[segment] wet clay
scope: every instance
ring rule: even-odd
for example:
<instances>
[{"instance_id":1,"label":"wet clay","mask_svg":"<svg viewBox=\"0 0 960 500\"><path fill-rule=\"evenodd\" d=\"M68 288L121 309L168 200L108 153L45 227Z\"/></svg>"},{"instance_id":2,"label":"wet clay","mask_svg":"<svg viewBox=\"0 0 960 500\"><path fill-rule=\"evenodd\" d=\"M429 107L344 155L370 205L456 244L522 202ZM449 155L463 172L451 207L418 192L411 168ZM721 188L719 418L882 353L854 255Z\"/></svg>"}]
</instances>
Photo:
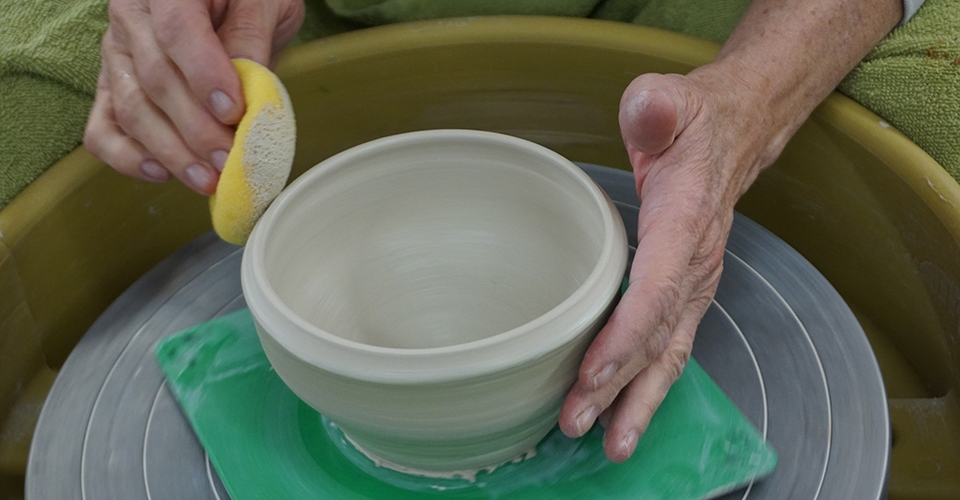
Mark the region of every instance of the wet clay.
<instances>
[{"instance_id":1,"label":"wet clay","mask_svg":"<svg viewBox=\"0 0 960 500\"><path fill-rule=\"evenodd\" d=\"M575 379L582 354L608 317L619 289L627 258L626 231L611 201L579 168L550 150L517 138L479 131L443 130L418 132L385 138L348 150L317 165L286 189L258 223L246 247L242 267L242 285L265 351L278 374L297 395L341 427L359 447L382 461L409 470L442 472L479 470L511 460L531 449L555 424L564 395Z\"/></svg>"}]
</instances>

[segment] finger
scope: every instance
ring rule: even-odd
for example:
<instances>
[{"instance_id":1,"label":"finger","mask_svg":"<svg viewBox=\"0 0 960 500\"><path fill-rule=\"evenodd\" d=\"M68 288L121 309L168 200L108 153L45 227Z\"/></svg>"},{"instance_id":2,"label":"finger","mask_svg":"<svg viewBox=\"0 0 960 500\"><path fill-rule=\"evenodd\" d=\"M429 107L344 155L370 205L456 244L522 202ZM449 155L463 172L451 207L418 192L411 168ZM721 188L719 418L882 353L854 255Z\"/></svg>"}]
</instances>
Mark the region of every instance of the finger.
<instances>
[{"instance_id":1,"label":"finger","mask_svg":"<svg viewBox=\"0 0 960 500\"><path fill-rule=\"evenodd\" d=\"M205 7L205 3L188 0L150 0L150 7L153 31L161 49L173 62L185 79L190 89L211 113L221 122L228 125L237 124L244 112L244 103L239 78L230 60L230 56L215 31L211 19L211 12Z\"/></svg>"},{"instance_id":2,"label":"finger","mask_svg":"<svg viewBox=\"0 0 960 500\"><path fill-rule=\"evenodd\" d=\"M609 405L624 386L664 351L682 312L682 308L703 276L703 271L691 272L690 268L700 237L697 231L691 230L689 219L699 217L693 210L675 203L666 210L659 210L665 204L652 201L641 206L638 233L640 238L632 267L629 286L608 320L585 353L577 381L570 391L561 410L560 428L570 436L578 436L589 430L594 418Z\"/></svg>"},{"instance_id":3,"label":"finger","mask_svg":"<svg viewBox=\"0 0 960 500\"><path fill-rule=\"evenodd\" d=\"M149 99L158 106L163 113L173 124L179 135L197 156L206 160L219 171L222 170L232 143L233 131L213 117L190 89L183 76L170 59L163 54L153 35L149 20L145 12L141 12L140 30L128 30L128 47L132 56L137 78Z\"/></svg>"},{"instance_id":4,"label":"finger","mask_svg":"<svg viewBox=\"0 0 960 500\"><path fill-rule=\"evenodd\" d=\"M630 141L629 145L646 154L653 155L658 154L667 149L673 142L677 132L677 112L676 105L664 92L654 89L641 91L625 102L620 111L619 119L621 130L626 140Z\"/></svg>"},{"instance_id":5,"label":"finger","mask_svg":"<svg viewBox=\"0 0 960 500\"><path fill-rule=\"evenodd\" d=\"M102 70L98 79L98 85L93 106L88 120L83 139L84 146L92 154L122 174L152 182L166 182L170 177L170 173L157 162L149 158L145 149L136 141L126 135L118 128L114 119L105 74Z\"/></svg>"},{"instance_id":6,"label":"finger","mask_svg":"<svg viewBox=\"0 0 960 500\"><path fill-rule=\"evenodd\" d=\"M693 290L689 266L697 250L700 235L690 229L691 224L687 219L700 217L689 209L675 204L660 212L656 204L652 201L639 211L638 241L627 289L604 328L599 333L585 354L581 367L579 380L588 390L597 390L615 381L617 377L629 379L664 350L669 334L679 317L679 306L685 302Z\"/></svg>"},{"instance_id":7,"label":"finger","mask_svg":"<svg viewBox=\"0 0 960 500\"><path fill-rule=\"evenodd\" d=\"M105 59L109 61L107 76L115 121L122 132L144 146L149 155L194 191L204 195L213 194L217 181L217 173L213 168L203 163L192 154L171 123L153 103L148 100L135 75L132 60L116 46L105 48Z\"/></svg>"},{"instance_id":8,"label":"finger","mask_svg":"<svg viewBox=\"0 0 960 500\"><path fill-rule=\"evenodd\" d=\"M634 80L625 91L621 99L619 119L622 134L626 145L648 155L657 155L664 151L671 145L678 134L688 125L695 115L700 103L695 95L687 91L687 87L679 84L673 75L651 74L642 75Z\"/></svg>"},{"instance_id":9,"label":"finger","mask_svg":"<svg viewBox=\"0 0 960 500\"><path fill-rule=\"evenodd\" d=\"M268 67L274 69L283 50L293 39L302 26L305 15L305 3L301 0L294 0L286 3L277 13L278 21L273 32L273 44L270 63Z\"/></svg>"},{"instance_id":10,"label":"finger","mask_svg":"<svg viewBox=\"0 0 960 500\"><path fill-rule=\"evenodd\" d=\"M627 366L618 369L611 380L606 384L596 389L589 387L579 379L572 387L565 400L558 419L561 430L570 437L580 437L590 430L596 421L601 419L606 420L610 418L611 406L620 392L630 381L634 376L650 363L643 359L654 359L663 349L658 349L654 354L633 360L629 360ZM665 345L669 340L670 330L669 324L676 321L672 321L659 326L647 335L663 340Z\"/></svg>"},{"instance_id":11,"label":"finger","mask_svg":"<svg viewBox=\"0 0 960 500\"><path fill-rule=\"evenodd\" d=\"M611 415L605 428L603 444L606 455L612 462L622 462L631 456L634 452L640 436L645 432L655 412L665 398L669 389L682 373L687 363L691 351L696 328L705 310L698 302L685 310L667 348L647 367L640 372L620 393L615 403L611 408Z\"/></svg>"},{"instance_id":12,"label":"finger","mask_svg":"<svg viewBox=\"0 0 960 500\"><path fill-rule=\"evenodd\" d=\"M274 30L278 21L276 2L248 1L239 1L229 4L225 20L216 31L229 57L239 57L252 60L264 66L268 66L271 62Z\"/></svg>"}]
</instances>

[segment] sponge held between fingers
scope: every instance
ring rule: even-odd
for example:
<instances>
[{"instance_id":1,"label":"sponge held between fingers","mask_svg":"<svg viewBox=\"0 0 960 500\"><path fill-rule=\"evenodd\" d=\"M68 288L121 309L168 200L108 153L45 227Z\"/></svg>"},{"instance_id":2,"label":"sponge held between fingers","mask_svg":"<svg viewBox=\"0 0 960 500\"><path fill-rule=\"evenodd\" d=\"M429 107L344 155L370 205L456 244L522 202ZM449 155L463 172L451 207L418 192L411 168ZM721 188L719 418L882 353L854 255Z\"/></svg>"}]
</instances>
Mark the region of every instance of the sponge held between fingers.
<instances>
[{"instance_id":1,"label":"sponge held between fingers","mask_svg":"<svg viewBox=\"0 0 960 500\"><path fill-rule=\"evenodd\" d=\"M239 75L247 108L237 127L233 146L229 153L218 183L216 193L210 197L210 208L214 230L224 241L239 245L245 243L258 219L285 186L291 170L295 149L296 126L292 106L286 90L281 82L269 69L247 59L234 59L233 63Z\"/></svg>"}]
</instances>

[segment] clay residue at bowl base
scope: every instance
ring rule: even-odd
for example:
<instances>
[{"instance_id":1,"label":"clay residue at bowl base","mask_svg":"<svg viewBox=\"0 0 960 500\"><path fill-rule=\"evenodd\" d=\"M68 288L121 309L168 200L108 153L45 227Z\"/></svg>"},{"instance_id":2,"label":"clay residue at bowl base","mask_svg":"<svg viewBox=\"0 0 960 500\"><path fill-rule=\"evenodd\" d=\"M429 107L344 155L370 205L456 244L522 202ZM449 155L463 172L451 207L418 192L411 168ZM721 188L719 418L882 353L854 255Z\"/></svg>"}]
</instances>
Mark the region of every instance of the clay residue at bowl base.
<instances>
[{"instance_id":1,"label":"clay residue at bowl base","mask_svg":"<svg viewBox=\"0 0 960 500\"><path fill-rule=\"evenodd\" d=\"M425 470L404 466L379 457L368 451L344 433L344 438L358 451L373 462L375 466L390 469L402 473L415 476L440 479L463 479L475 484L477 478L477 474L481 472L491 473L502 466L508 464L518 463L535 457L537 453L535 446L518 456L500 463L482 468L447 471Z\"/></svg>"}]
</instances>

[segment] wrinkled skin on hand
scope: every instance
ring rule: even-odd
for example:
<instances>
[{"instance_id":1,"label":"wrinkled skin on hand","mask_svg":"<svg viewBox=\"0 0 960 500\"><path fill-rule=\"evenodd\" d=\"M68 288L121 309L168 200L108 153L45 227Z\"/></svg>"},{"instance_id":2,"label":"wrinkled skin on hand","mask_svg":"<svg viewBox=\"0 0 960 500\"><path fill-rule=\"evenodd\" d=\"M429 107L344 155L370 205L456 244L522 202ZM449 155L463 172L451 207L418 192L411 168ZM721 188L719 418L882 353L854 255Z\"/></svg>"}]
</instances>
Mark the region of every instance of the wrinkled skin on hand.
<instances>
[{"instance_id":1,"label":"wrinkled skin on hand","mask_svg":"<svg viewBox=\"0 0 960 500\"><path fill-rule=\"evenodd\" d=\"M774 160L786 139L771 136L762 117L755 117L728 78L716 80L717 68L707 65L686 76L646 74L635 79L622 95L619 120L641 203L638 225L638 244L629 279L629 286L618 306L585 355L578 380L567 397L560 416L561 430L571 436L581 436L598 420L605 426L604 449L609 458L617 463L631 456L641 435L672 384L680 377L692 349L695 331L719 284L725 244L733 221L733 206L762 168ZM722 92L718 88L717 81L725 81Z\"/></svg>"},{"instance_id":2,"label":"wrinkled skin on hand","mask_svg":"<svg viewBox=\"0 0 960 500\"><path fill-rule=\"evenodd\" d=\"M778 157L789 138L840 81L902 18L901 0L754 0L714 61L683 76L647 74L634 79L622 96L619 120L641 203L638 224L638 247L629 278L629 286L610 319L587 350L577 379L561 409L560 427L568 436L582 436L598 419L605 426L604 449L611 461L623 461L634 452L637 441L689 358L696 328L718 287L724 248L732 223L734 205L760 172Z\"/></svg>"},{"instance_id":3,"label":"wrinkled skin on hand","mask_svg":"<svg viewBox=\"0 0 960 500\"><path fill-rule=\"evenodd\" d=\"M84 144L89 151L121 173L152 182L165 182L173 175L200 194L208 195L213 193L233 140L233 128L245 111L239 79L230 59L241 56L272 68L282 50L298 30L304 15L302 0L111 0L109 7L110 24L101 44L101 69L94 103L84 137Z\"/></svg>"}]
</instances>

